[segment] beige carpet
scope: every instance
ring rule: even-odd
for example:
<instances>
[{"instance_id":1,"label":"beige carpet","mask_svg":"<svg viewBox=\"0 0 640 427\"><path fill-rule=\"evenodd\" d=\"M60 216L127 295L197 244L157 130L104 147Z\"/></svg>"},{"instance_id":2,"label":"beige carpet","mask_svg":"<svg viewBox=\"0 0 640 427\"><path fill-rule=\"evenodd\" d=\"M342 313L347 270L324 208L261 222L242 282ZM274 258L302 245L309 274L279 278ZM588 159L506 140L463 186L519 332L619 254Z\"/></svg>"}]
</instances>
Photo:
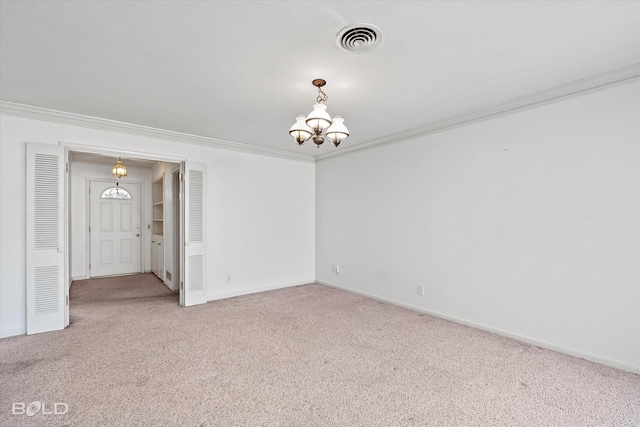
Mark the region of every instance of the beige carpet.
<instances>
[{"instance_id":1,"label":"beige carpet","mask_svg":"<svg viewBox=\"0 0 640 427\"><path fill-rule=\"evenodd\" d=\"M338 290L314 284L229 299L189 308L178 307L178 298L150 274L76 282L71 291L71 326L63 331L0 340L0 425L147 426L626 426L640 426L640 376L546 350ZM55 401L69 406L67 414L12 414L12 403L44 402L45 412L52 412Z\"/></svg>"}]
</instances>

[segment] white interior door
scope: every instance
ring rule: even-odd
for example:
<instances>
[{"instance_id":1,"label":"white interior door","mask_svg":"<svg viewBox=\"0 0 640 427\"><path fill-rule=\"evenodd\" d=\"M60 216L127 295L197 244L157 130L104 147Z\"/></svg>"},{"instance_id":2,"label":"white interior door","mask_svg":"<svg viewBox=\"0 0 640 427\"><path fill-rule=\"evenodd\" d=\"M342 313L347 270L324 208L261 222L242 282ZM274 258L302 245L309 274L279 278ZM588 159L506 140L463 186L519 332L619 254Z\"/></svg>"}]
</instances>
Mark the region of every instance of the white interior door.
<instances>
[{"instance_id":1,"label":"white interior door","mask_svg":"<svg viewBox=\"0 0 640 427\"><path fill-rule=\"evenodd\" d=\"M68 302L65 281L64 232L64 147L34 143L27 143L26 225L27 250L26 265L27 303L27 334L32 334L62 329L65 327L65 306Z\"/></svg>"},{"instance_id":2,"label":"white interior door","mask_svg":"<svg viewBox=\"0 0 640 427\"><path fill-rule=\"evenodd\" d=\"M90 183L90 243L91 247L90 266L90 276L95 277L139 273L141 272L141 245L140 212L141 208L140 185L135 183L118 182L117 187L114 181L92 181Z\"/></svg>"},{"instance_id":3,"label":"white interior door","mask_svg":"<svg viewBox=\"0 0 640 427\"><path fill-rule=\"evenodd\" d=\"M184 266L182 270L184 280L180 290L181 296L181 303L185 306L207 303L206 274L206 265L205 260L206 250L205 243L206 229L205 212L206 200L205 196L206 182L206 165L186 161L184 176Z\"/></svg>"}]
</instances>

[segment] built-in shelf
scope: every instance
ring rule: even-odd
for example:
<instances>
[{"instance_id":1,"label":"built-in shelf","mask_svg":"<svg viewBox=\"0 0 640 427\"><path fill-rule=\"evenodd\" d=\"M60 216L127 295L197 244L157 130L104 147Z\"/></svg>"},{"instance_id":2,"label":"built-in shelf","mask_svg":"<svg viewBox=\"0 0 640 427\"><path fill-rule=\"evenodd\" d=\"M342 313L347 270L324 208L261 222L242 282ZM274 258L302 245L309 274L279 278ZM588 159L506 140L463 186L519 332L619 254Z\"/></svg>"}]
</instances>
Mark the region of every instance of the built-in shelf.
<instances>
[{"instance_id":1,"label":"built-in shelf","mask_svg":"<svg viewBox=\"0 0 640 427\"><path fill-rule=\"evenodd\" d=\"M158 179L152 182L152 228L151 251L151 269L153 273L157 275L163 282L165 277L164 258L164 173Z\"/></svg>"},{"instance_id":2,"label":"built-in shelf","mask_svg":"<svg viewBox=\"0 0 640 427\"><path fill-rule=\"evenodd\" d=\"M164 232L164 225L163 221L164 217L164 209L163 198L164 190L163 177L160 177L157 181L153 182L152 187L152 209L153 207L152 216L153 220L152 225L152 235L163 236Z\"/></svg>"}]
</instances>

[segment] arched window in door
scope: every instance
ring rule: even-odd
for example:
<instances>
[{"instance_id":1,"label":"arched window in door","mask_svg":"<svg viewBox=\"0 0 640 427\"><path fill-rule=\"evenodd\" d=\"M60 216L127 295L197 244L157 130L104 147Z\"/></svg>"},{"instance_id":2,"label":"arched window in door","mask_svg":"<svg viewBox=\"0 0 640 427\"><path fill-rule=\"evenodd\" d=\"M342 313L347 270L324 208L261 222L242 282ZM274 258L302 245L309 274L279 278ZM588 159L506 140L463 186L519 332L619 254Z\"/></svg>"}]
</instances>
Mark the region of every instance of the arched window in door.
<instances>
[{"instance_id":1,"label":"arched window in door","mask_svg":"<svg viewBox=\"0 0 640 427\"><path fill-rule=\"evenodd\" d=\"M117 187L111 187L104 190L100 197L102 199L129 200L133 200L131 195L125 188L121 188Z\"/></svg>"}]
</instances>

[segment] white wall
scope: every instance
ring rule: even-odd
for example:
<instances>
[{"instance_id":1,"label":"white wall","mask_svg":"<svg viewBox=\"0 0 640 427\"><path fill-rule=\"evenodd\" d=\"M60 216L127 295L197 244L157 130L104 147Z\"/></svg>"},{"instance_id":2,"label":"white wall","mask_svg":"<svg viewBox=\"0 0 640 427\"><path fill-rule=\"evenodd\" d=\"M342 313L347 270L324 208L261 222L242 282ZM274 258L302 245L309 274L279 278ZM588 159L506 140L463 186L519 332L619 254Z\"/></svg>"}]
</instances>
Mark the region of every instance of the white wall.
<instances>
[{"instance_id":1,"label":"white wall","mask_svg":"<svg viewBox=\"0 0 640 427\"><path fill-rule=\"evenodd\" d=\"M376 297L639 373L640 367L640 82L601 91L416 139L323 160L316 164L316 280ZM417 296L417 285L425 286L425 296ZM336 263L342 268L339 277L333 269Z\"/></svg>"},{"instance_id":2,"label":"white wall","mask_svg":"<svg viewBox=\"0 0 640 427\"><path fill-rule=\"evenodd\" d=\"M71 162L70 167L70 201L71 205L70 214L71 244L71 276L73 280L85 279L89 277L88 265L89 261L89 249L87 239L88 231L87 216L87 179L100 179L115 182L119 181L111 175L112 165L81 162ZM127 182L142 182L141 187L143 198L141 209L143 214L141 225L143 246L142 251L142 265L145 271L150 271L150 251L151 231L146 229L147 224L151 224L151 170L132 167L127 167L128 175L120 180L123 185Z\"/></svg>"},{"instance_id":3,"label":"white wall","mask_svg":"<svg viewBox=\"0 0 640 427\"><path fill-rule=\"evenodd\" d=\"M217 155L215 169L208 169L209 182L216 187L208 196L208 212L212 222L218 226L214 233L208 232L215 243L208 246L209 256L217 261L210 267L209 274L215 274L215 293L209 293L210 297L221 298L238 294L238 283L253 289L264 289L284 283L314 282L315 261L315 164L275 159L257 155L239 156L233 152L221 150ZM231 276L231 281L226 283L226 276ZM250 195L245 198L236 195Z\"/></svg>"},{"instance_id":4,"label":"white wall","mask_svg":"<svg viewBox=\"0 0 640 427\"><path fill-rule=\"evenodd\" d=\"M209 299L310 282L314 280L314 241L315 205L314 164L298 161L212 148L141 136L23 118L2 114L0 121L0 337L24 333L26 329L25 247L25 163L25 145L27 141L56 144L60 141L73 144L85 145L183 158L207 165L207 277L206 282ZM225 275L232 275L231 282L226 282Z\"/></svg>"}]
</instances>

